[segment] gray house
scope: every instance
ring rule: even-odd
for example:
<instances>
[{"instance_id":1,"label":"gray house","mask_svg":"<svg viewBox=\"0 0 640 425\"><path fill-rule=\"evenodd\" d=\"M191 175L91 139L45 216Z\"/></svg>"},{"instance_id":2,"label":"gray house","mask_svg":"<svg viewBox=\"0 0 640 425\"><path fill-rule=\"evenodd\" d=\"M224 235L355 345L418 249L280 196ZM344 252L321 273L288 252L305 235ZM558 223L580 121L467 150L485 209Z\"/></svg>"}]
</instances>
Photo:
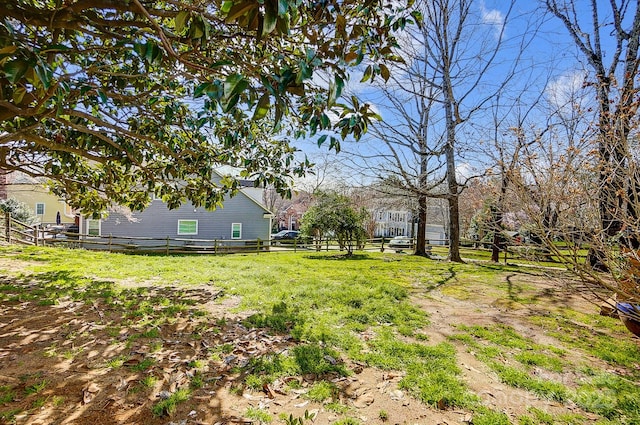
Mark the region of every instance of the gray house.
<instances>
[{"instance_id":1,"label":"gray house","mask_svg":"<svg viewBox=\"0 0 640 425\"><path fill-rule=\"evenodd\" d=\"M212 211L201 208L195 208L190 202L176 209L170 210L162 200L156 199L143 212L110 211L107 217L99 220L83 217L80 223L79 233L87 236L81 236L83 247L91 249L112 249L117 250L137 246L159 249L184 247L241 246L257 240L267 241L270 236L272 214L256 200L240 190L236 196L225 200L222 207Z\"/></svg>"}]
</instances>

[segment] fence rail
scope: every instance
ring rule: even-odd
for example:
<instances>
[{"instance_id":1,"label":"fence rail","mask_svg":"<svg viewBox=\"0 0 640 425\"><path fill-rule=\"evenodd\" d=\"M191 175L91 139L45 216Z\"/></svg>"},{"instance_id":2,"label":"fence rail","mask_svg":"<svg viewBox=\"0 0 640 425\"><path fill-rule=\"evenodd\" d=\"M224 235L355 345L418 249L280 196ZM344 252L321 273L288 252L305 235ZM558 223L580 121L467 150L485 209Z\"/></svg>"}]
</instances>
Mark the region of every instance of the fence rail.
<instances>
[{"instance_id":1,"label":"fence rail","mask_svg":"<svg viewBox=\"0 0 640 425\"><path fill-rule=\"evenodd\" d=\"M241 252L294 251L302 250L309 251L342 251L347 249L336 240L331 239L311 240L300 239L288 240L263 240L259 239L243 240L203 239L176 238L166 237L161 238L106 235L99 236L60 231L59 229L29 225L16 220L6 214L0 222L0 239L10 243L40 246L62 246L74 248L81 248L114 252L174 254L224 254ZM558 261L554 255L533 245L513 245L501 250L501 261L507 262L520 260L550 262ZM388 246L391 238L381 237L359 242L355 249L367 251L387 251L412 252L412 246L404 247ZM427 244L427 254L431 254L433 249L435 254L445 255L448 241L430 239ZM490 252L489 248L473 247L474 252Z\"/></svg>"}]
</instances>

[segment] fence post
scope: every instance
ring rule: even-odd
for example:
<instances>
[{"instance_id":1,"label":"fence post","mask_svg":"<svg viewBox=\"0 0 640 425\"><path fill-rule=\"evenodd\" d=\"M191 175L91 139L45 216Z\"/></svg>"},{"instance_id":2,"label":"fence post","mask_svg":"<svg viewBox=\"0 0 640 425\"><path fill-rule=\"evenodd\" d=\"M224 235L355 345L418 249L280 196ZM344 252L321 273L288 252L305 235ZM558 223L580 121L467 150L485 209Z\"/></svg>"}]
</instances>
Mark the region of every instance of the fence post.
<instances>
[{"instance_id":1,"label":"fence post","mask_svg":"<svg viewBox=\"0 0 640 425\"><path fill-rule=\"evenodd\" d=\"M170 241L169 236L166 236L166 253L167 257L169 255Z\"/></svg>"},{"instance_id":2,"label":"fence post","mask_svg":"<svg viewBox=\"0 0 640 425\"><path fill-rule=\"evenodd\" d=\"M217 239L215 239L214 242L214 254L217 254Z\"/></svg>"},{"instance_id":3,"label":"fence post","mask_svg":"<svg viewBox=\"0 0 640 425\"><path fill-rule=\"evenodd\" d=\"M34 226L33 228L34 242L36 247L39 246L39 239L40 230L39 226ZM44 243L43 241L43 245L44 247Z\"/></svg>"},{"instance_id":4,"label":"fence post","mask_svg":"<svg viewBox=\"0 0 640 425\"><path fill-rule=\"evenodd\" d=\"M260 253L261 242L260 238L257 238L257 253Z\"/></svg>"},{"instance_id":5,"label":"fence post","mask_svg":"<svg viewBox=\"0 0 640 425\"><path fill-rule=\"evenodd\" d=\"M5 212L5 237L7 241L7 243L11 244L11 221L10 214L9 212Z\"/></svg>"},{"instance_id":6,"label":"fence post","mask_svg":"<svg viewBox=\"0 0 640 425\"><path fill-rule=\"evenodd\" d=\"M109 248L109 252L112 252L112 233L110 233L109 236L109 245L108 243Z\"/></svg>"}]
</instances>

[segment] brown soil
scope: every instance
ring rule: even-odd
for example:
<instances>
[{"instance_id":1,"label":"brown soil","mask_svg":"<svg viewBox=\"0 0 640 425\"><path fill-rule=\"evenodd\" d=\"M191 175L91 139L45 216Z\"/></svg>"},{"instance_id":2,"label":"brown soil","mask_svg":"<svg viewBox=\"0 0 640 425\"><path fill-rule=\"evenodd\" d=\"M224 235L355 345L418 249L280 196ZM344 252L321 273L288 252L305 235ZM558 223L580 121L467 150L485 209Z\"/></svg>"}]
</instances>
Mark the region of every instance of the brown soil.
<instances>
[{"instance_id":1,"label":"brown soil","mask_svg":"<svg viewBox=\"0 0 640 425\"><path fill-rule=\"evenodd\" d=\"M161 347L153 347L150 338L132 339L134 324L123 322L122 310L102 302L85 303L67 300L54 305L40 305L34 298L0 303L0 386L12 387L16 397L13 402L0 403L0 413L20 410L14 420L18 424L71 424L86 425L109 424L242 424L259 423L245 417L248 407L263 408L274 418L274 423L284 423L277 417L282 413L300 418L306 411L315 414L314 424L329 424L341 417L323 405L306 400L304 395L316 377L292 377L278 381L258 392L242 388L243 378L233 368L261 355L287 351L294 343L290 337L244 327L241 322L243 316L228 313L240 302L210 287L183 289L164 287L153 290L170 299L192 299L197 307L207 309L211 314L205 318L186 312L177 312L175 322L158 329L162 342ZM345 366L354 372L349 378L331 377L340 390L336 397L351 409L348 415L364 423L413 424L471 424L473 417L469 412L425 406L397 388L401 375L364 367L347 361ZM481 294L472 301L464 301L443 295L438 289L427 293L417 288L413 300L431 315L431 324L423 330L429 336L429 343L438 343L453 333L456 324L484 324L505 323L537 342L551 344L556 342L524 319L531 312L525 308L506 307ZM575 412L591 418L577 408L538 398L531 393L506 386L461 344L458 348L458 359L466 383L490 408L507 413L513 419L535 407L553 414ZM192 365L195 360L202 361L203 387L193 390L190 400L179 404L170 416L154 416L151 406L178 388L188 387L194 372ZM596 307L568 293L557 294L558 283L541 280L535 283L543 297L595 311ZM212 360L209 348L218 346L231 347L217 360ZM122 367L110 368L106 362L119 356L127 359ZM141 386L141 379L153 375L157 381L152 388ZM141 371L137 367L147 357L156 360L151 367ZM286 384L297 379L299 389L293 390ZM36 287L36 283L23 279L19 284ZM0 279L0 285L17 281L6 277ZM37 393L38 385L43 383L44 389ZM381 419L381 412L387 412L386 420ZM10 265L16 268L21 266L16 262Z\"/></svg>"}]
</instances>

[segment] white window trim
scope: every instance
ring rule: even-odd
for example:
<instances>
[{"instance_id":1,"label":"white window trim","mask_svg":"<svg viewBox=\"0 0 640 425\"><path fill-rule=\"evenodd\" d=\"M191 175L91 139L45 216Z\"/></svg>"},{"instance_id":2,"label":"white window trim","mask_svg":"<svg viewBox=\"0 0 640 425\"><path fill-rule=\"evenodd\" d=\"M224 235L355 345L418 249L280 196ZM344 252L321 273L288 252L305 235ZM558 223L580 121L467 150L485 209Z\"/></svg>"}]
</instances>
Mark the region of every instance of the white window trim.
<instances>
[{"instance_id":1,"label":"white window trim","mask_svg":"<svg viewBox=\"0 0 640 425\"><path fill-rule=\"evenodd\" d=\"M242 239L242 223L232 223L231 226L231 239L238 240L238 239ZM234 237L233 232L234 234L234 226L237 226L235 225L239 226L239 235L238 237Z\"/></svg>"},{"instance_id":2,"label":"white window trim","mask_svg":"<svg viewBox=\"0 0 640 425\"><path fill-rule=\"evenodd\" d=\"M198 228L199 224L197 219L185 219L181 220L178 220L177 227L177 234L180 235L197 235L198 233ZM180 230L180 226L181 222L195 222L195 232L181 232Z\"/></svg>"},{"instance_id":3,"label":"white window trim","mask_svg":"<svg viewBox=\"0 0 640 425\"><path fill-rule=\"evenodd\" d=\"M46 205L45 203L37 202L35 205L35 209L36 215L44 215L46 211ZM42 205L42 213L38 213L38 206L41 205Z\"/></svg>"},{"instance_id":4,"label":"white window trim","mask_svg":"<svg viewBox=\"0 0 640 425\"><path fill-rule=\"evenodd\" d=\"M98 237L102 235L101 227L102 221L103 220L97 219L87 219L86 222L86 233L88 237ZM90 228L90 222L98 222L98 233L97 235L93 235L89 234Z\"/></svg>"}]
</instances>

